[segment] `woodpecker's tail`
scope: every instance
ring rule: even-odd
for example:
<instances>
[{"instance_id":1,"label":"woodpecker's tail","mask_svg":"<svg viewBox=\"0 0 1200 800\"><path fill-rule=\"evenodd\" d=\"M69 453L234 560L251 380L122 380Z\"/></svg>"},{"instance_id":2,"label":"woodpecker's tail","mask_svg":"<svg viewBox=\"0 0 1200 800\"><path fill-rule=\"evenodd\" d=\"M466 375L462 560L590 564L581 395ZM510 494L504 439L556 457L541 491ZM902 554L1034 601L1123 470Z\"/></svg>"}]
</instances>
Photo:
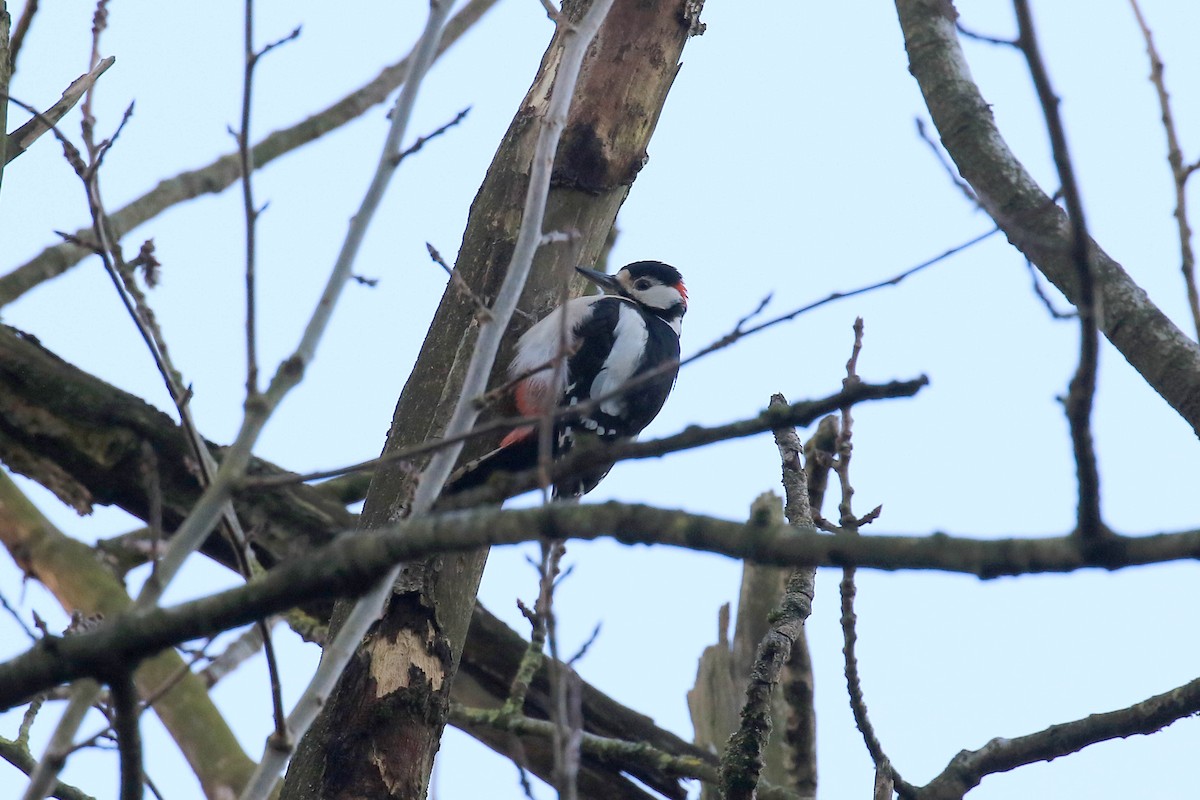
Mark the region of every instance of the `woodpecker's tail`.
<instances>
[{"instance_id":1,"label":"woodpecker's tail","mask_svg":"<svg viewBox=\"0 0 1200 800\"><path fill-rule=\"evenodd\" d=\"M504 443L496 449L464 465L453 473L442 492L442 496L446 497L483 486L496 472L519 472L536 466L538 455L538 441L536 433L531 428L526 436L509 441L507 437Z\"/></svg>"},{"instance_id":2,"label":"woodpecker's tail","mask_svg":"<svg viewBox=\"0 0 1200 800\"><path fill-rule=\"evenodd\" d=\"M446 498L484 486L495 474L503 472L514 473L532 469L537 465L539 452L537 432L531 427L527 433L468 463L453 473L442 493L442 497ZM613 463L601 463L581 474L558 481L553 487L554 499L578 498L592 490L606 476ZM555 437L558 444L553 456L556 460L572 448L573 437Z\"/></svg>"}]
</instances>

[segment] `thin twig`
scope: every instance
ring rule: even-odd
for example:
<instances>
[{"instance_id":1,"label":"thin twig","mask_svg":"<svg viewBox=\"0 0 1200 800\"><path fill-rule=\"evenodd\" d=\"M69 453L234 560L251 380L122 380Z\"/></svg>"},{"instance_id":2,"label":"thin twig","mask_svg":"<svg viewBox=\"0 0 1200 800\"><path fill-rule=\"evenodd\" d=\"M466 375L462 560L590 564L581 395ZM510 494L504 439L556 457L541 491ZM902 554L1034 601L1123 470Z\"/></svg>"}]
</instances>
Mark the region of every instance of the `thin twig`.
<instances>
[{"instance_id":1,"label":"thin twig","mask_svg":"<svg viewBox=\"0 0 1200 800\"><path fill-rule=\"evenodd\" d=\"M9 35L9 30L11 19L5 6L0 5L0 184L2 184L4 167L8 163L7 150L9 142L7 134L8 124L8 106L7 99L9 95L12 75L11 43Z\"/></svg>"},{"instance_id":2,"label":"thin twig","mask_svg":"<svg viewBox=\"0 0 1200 800\"><path fill-rule=\"evenodd\" d=\"M119 243L110 240L108 233L112 227L100 195L98 161L111 145L130 116L128 110L114 136L99 145L92 141L88 144L90 162L86 165L77 157L69 158L84 184L93 221L93 234L98 245L96 250L121 300L149 350L177 409L183 429L199 466L202 485L211 486L218 468L205 441L198 431L190 412L190 391L183 387L182 378L171 362L165 340L153 314L130 269L123 260ZM220 511L242 574L248 579L251 575L254 559L231 503L226 499ZM153 592L159 591L172 576L160 574L158 561L138 600L139 604L156 602ZM69 144L55 128L54 132L68 149ZM89 131L94 130L94 120L88 124ZM102 30L102 22L97 22L97 28ZM142 254L148 250L144 244Z\"/></svg>"},{"instance_id":3,"label":"thin twig","mask_svg":"<svg viewBox=\"0 0 1200 800\"><path fill-rule=\"evenodd\" d=\"M248 403L258 396L258 381L256 315L256 234L259 211L254 201L252 180L253 164L253 151L249 144L252 103L253 72L259 58L254 48L253 23L254 13L252 0L244 0L243 86L240 127L236 134L241 175L245 238L245 271L244 275L246 312L245 332L246 362L245 396Z\"/></svg>"},{"instance_id":4,"label":"thin twig","mask_svg":"<svg viewBox=\"0 0 1200 800\"><path fill-rule=\"evenodd\" d=\"M1058 320L1065 320L1074 319L1078 317L1077 311L1062 312L1057 309L1042 287L1040 274L1032 262L1026 257L1025 262L1031 278L1031 284L1035 295L1041 302L1053 319Z\"/></svg>"},{"instance_id":5,"label":"thin twig","mask_svg":"<svg viewBox=\"0 0 1200 800\"><path fill-rule=\"evenodd\" d=\"M806 425L841 407L842 403L912 395L928 383L922 376L915 381L886 384L862 384L849 391L843 391L820 400L798 402L785 409L769 409L752 418L710 428L691 426L679 434L650 441L619 441L581 450L574 450L554 462L549 469L552 482L584 474L590 469L636 458L657 457L669 453L774 429L782 425ZM512 497L540 486L540 473L536 468L522 472L494 474L484 486L461 492L445 500L448 508L467 508Z\"/></svg>"},{"instance_id":6,"label":"thin twig","mask_svg":"<svg viewBox=\"0 0 1200 800\"><path fill-rule=\"evenodd\" d=\"M9 48L9 65L10 75L16 71L16 62L26 36L39 6L38 0L26 0L23 10L12 32ZM0 133L4 132L0 128Z\"/></svg>"},{"instance_id":7,"label":"thin twig","mask_svg":"<svg viewBox=\"0 0 1200 800\"><path fill-rule=\"evenodd\" d=\"M491 319L491 313L484 299L472 289L456 268L450 267L443 258L440 253L431 243L427 242L426 246L431 259L446 272L456 289L474 305L476 310L476 319L481 322Z\"/></svg>"},{"instance_id":8,"label":"thin twig","mask_svg":"<svg viewBox=\"0 0 1200 800\"><path fill-rule=\"evenodd\" d=\"M837 292L749 328L744 326L762 311L771 297L765 298L754 311L742 317L731 331L679 362L680 368L732 345L741 339L761 332L827 304L889 286L894 286L913 275L977 244L998 232L1000 228L994 228L884 280L844 292ZM246 479L242 484L247 488L271 487L331 478L349 473L374 469L379 466L405 460L431 452L448 444L496 432L536 423L542 418L533 416L492 420L454 437L445 435L436 442L427 442L350 465L309 473L266 476ZM558 418L586 412L607 401L638 388L676 366L673 361L640 375L609 393L569 408L562 408L554 411ZM512 378L501 386L480 395L476 401L480 408L489 407L497 398L507 395L512 386L531 375L553 367L553 359Z\"/></svg>"},{"instance_id":9,"label":"thin twig","mask_svg":"<svg viewBox=\"0 0 1200 800\"><path fill-rule=\"evenodd\" d=\"M31 701L23 713L22 720L19 726L17 739L14 741L17 745L27 750L29 746L29 741L33 724L46 699L46 695L43 694L36 697Z\"/></svg>"},{"instance_id":10,"label":"thin twig","mask_svg":"<svg viewBox=\"0 0 1200 800\"><path fill-rule=\"evenodd\" d=\"M462 110L452 119L428 134L418 137L414 143L394 157L394 165L398 166L406 158L420 151L427 142L440 136L463 121L471 110L470 105Z\"/></svg>"},{"instance_id":11,"label":"thin twig","mask_svg":"<svg viewBox=\"0 0 1200 800\"><path fill-rule=\"evenodd\" d=\"M1017 47L1019 42L1013 40L980 33L971 29L966 28L961 22L956 22L955 26L958 32L965 37L977 41L998 46Z\"/></svg>"},{"instance_id":12,"label":"thin twig","mask_svg":"<svg viewBox=\"0 0 1200 800\"><path fill-rule=\"evenodd\" d=\"M715 784L718 779L717 769L711 763L693 756L675 756L643 743L611 738L585 732L580 739L581 751L602 761L622 761L645 765L651 769L682 777L693 778ZM485 726L522 735L548 738L553 735L554 724L547 720L499 715L494 710L470 708L457 704L451 704L450 721L457 726L467 728ZM758 795L761 800L800 800L801 796L786 789L762 785Z\"/></svg>"},{"instance_id":13,"label":"thin twig","mask_svg":"<svg viewBox=\"0 0 1200 800\"><path fill-rule=\"evenodd\" d=\"M567 659L565 663L573 667L585 657L592 646L599 639L602 629L602 623L598 621L585 641L577 648L575 653L571 657Z\"/></svg>"},{"instance_id":14,"label":"thin twig","mask_svg":"<svg viewBox=\"0 0 1200 800\"><path fill-rule=\"evenodd\" d=\"M146 788L154 795L157 800L165 800L163 793L159 790L155 784L143 770L142 779Z\"/></svg>"},{"instance_id":15,"label":"thin twig","mask_svg":"<svg viewBox=\"0 0 1200 800\"><path fill-rule=\"evenodd\" d=\"M0 607L7 611L30 640L36 642L38 638L25 622L20 615L3 594L0 594Z\"/></svg>"},{"instance_id":16,"label":"thin twig","mask_svg":"<svg viewBox=\"0 0 1200 800\"><path fill-rule=\"evenodd\" d=\"M97 173L102 165L105 157L114 145L133 115L135 103L131 101L112 135L94 146L95 151L92 155L88 168L89 175Z\"/></svg>"},{"instance_id":17,"label":"thin twig","mask_svg":"<svg viewBox=\"0 0 1200 800\"><path fill-rule=\"evenodd\" d=\"M542 604L541 591L533 609L528 608L518 600L518 607L531 625L531 634L529 643L511 683L508 695L501 711L506 714L519 715L523 714L525 701L534 676L544 661L543 651L546 639L546 629L545 618L538 610Z\"/></svg>"},{"instance_id":18,"label":"thin twig","mask_svg":"<svg viewBox=\"0 0 1200 800\"><path fill-rule=\"evenodd\" d=\"M443 27L453 5L450 0L431 0L427 24L410 57L410 69L392 112L391 122L375 174L355 215L324 292L296 351L272 381L264 397L264 404L270 408L297 382L313 356L335 303L351 274L351 268L368 226L381 201L386 187L395 171L395 155L399 150L414 106L418 88L434 58ZM294 741L298 741L308 730L368 628L377 618L399 569L393 566L391 578L379 581L369 595L360 600L332 641L328 643L317 671L287 719L288 741L268 740L264 755L242 794L242 800L259 800L269 795L280 771L287 762Z\"/></svg>"},{"instance_id":19,"label":"thin twig","mask_svg":"<svg viewBox=\"0 0 1200 800\"><path fill-rule=\"evenodd\" d=\"M977 207L982 207L977 196L972 188L959 174L956 168L946 155L945 151L929 132L924 119L918 116L914 118L918 135L926 144L945 172L955 186L971 204Z\"/></svg>"},{"instance_id":20,"label":"thin twig","mask_svg":"<svg viewBox=\"0 0 1200 800\"><path fill-rule=\"evenodd\" d=\"M198 673L209 689L234 671L247 660L255 655L264 646L264 640L261 627L253 626L247 630L219 654L203 669ZM274 617L264 621L268 628L273 627L278 618Z\"/></svg>"},{"instance_id":21,"label":"thin twig","mask_svg":"<svg viewBox=\"0 0 1200 800\"><path fill-rule=\"evenodd\" d=\"M1156 48L1151 31L1136 0L1129 0L1145 41L1147 53L1151 65L1150 79L1155 88L1160 107L1162 124L1167 138L1168 152L1167 156L1174 184L1176 204L1174 213L1177 223L1180 243L1181 267L1185 283L1187 299L1197 334L1200 340L1200 298L1195 275L1195 258L1192 246L1192 234L1187 211L1186 182L1197 165L1185 166L1164 76L1164 64Z\"/></svg>"},{"instance_id":22,"label":"thin twig","mask_svg":"<svg viewBox=\"0 0 1200 800\"><path fill-rule=\"evenodd\" d=\"M457 437L471 429L479 414L473 400L484 391L502 339L526 281L541 232L549 188L552 164L586 50L612 4L612 0L596 0L578 23L567 35L545 116L534 151L524 211L512 258L492 308L493 320L482 324L454 412L446 426L446 438ZM375 623L403 566L398 563L355 604L325 652L315 675L289 717L289 726L296 737L302 736L315 719L368 629ZM415 87L430 62L452 3L447 0L431 0L429 18L412 69L393 114L393 130L400 119L406 119L415 98ZM412 499L410 515L419 516L432 509L463 447L460 441L436 452L426 467ZM269 747L243 795L243 800L257 800L266 796L287 758L287 753ZM390 135L383 161L387 163L400 142Z\"/></svg>"},{"instance_id":23,"label":"thin twig","mask_svg":"<svg viewBox=\"0 0 1200 800\"><path fill-rule=\"evenodd\" d=\"M552 705L551 710L554 784L560 800L575 800L578 792L577 783L583 727L580 704L580 679L573 669L559 657L556 620L553 605L553 596L560 573L561 560L565 552L565 545L559 539L541 542L541 561L539 565L539 588L538 613L545 627L550 656L549 663Z\"/></svg>"},{"instance_id":24,"label":"thin twig","mask_svg":"<svg viewBox=\"0 0 1200 800\"><path fill-rule=\"evenodd\" d=\"M1027 0L1013 0L1019 29L1018 43L1026 58L1046 121L1055 163L1061 181L1063 197L1071 227L1071 245L1078 285L1078 309L1081 333L1079 363L1066 397L1065 404L1076 465L1078 488L1077 528L1081 543L1088 547L1100 546L1105 536L1105 527L1101 517L1099 478L1090 423L1097 378L1098 338L1096 295L1090 260L1090 243L1081 200L1058 108L1059 101L1052 89L1041 56Z\"/></svg>"},{"instance_id":25,"label":"thin twig","mask_svg":"<svg viewBox=\"0 0 1200 800\"><path fill-rule=\"evenodd\" d=\"M127 309L136 318L136 314L121 289L121 282L112 258L120 259L119 250L109 244L106 227L106 219L99 195L98 165L111 141L99 146L94 141L94 118L91 112L95 80L87 83L82 104L82 135L89 158L86 164L69 140L51 123L50 128L63 145L65 156L84 185L93 222L93 233L99 247L99 254ZM67 705L25 791L24 800L42 800L55 782L71 749L72 741L87 711L100 695L101 685L92 679L83 679L73 686ZM100 66L99 42L107 21L107 0L98 0L93 19L92 49L89 66L93 72ZM131 114L131 108L126 113L113 138L118 134ZM139 330L154 353L153 344L140 324Z\"/></svg>"},{"instance_id":26,"label":"thin twig","mask_svg":"<svg viewBox=\"0 0 1200 800\"><path fill-rule=\"evenodd\" d=\"M177 669L156 687L146 693L141 702L140 711L144 712L154 707L156 703L180 683L191 671L196 664L208 657L206 651L213 641L213 637L209 637L206 643L197 651L193 653L188 661L180 664Z\"/></svg>"},{"instance_id":27,"label":"thin twig","mask_svg":"<svg viewBox=\"0 0 1200 800\"><path fill-rule=\"evenodd\" d=\"M843 576L839 586L843 640L844 671L853 717L879 775L889 771L892 780L898 784L902 781L884 751L870 720L861 684L856 653L857 634L854 601L856 594L855 567L849 566L843 569ZM853 449L853 419L850 405L841 409L841 419L836 446L837 455L833 468L839 479L841 494L839 505L839 528L843 535L856 536L863 521L854 515L852 500L854 491L850 478L850 467ZM851 354L846 366L846 376L842 385L848 390L862 382L856 369L863 342L863 321L859 317L854 323L854 341Z\"/></svg>"},{"instance_id":28,"label":"thin twig","mask_svg":"<svg viewBox=\"0 0 1200 800\"><path fill-rule=\"evenodd\" d=\"M254 71L260 59L277 47L294 40L300 35L301 28L297 27L289 34L268 44L260 52L255 49L253 24L254 16L254 0L244 0L243 90L240 127L236 135L241 175L245 236L246 356L245 404L248 408L259 401L257 345L257 298L256 279L257 223L261 211L256 204L253 191L253 150L250 145L250 133ZM282 685L269 624L260 620L255 626L261 638L267 666L275 729L273 735L282 742L287 742L286 714L282 698ZM251 576L249 549L243 534L235 544L234 550L242 555L240 561L246 562L244 574L247 579Z\"/></svg>"},{"instance_id":29,"label":"thin twig","mask_svg":"<svg viewBox=\"0 0 1200 800\"><path fill-rule=\"evenodd\" d=\"M276 48L298 38L302 29L298 26L288 34L268 44L261 50L255 50L253 27L254 12L253 0L244 0L243 88L240 127L234 135L238 148L238 159L240 168L245 226L246 357L246 402L253 402L258 394L256 253L257 221L263 210L256 205L253 192L254 150L250 144L253 78L255 69L260 59ZM282 724L282 706L277 704L277 724Z\"/></svg>"},{"instance_id":30,"label":"thin twig","mask_svg":"<svg viewBox=\"0 0 1200 800\"><path fill-rule=\"evenodd\" d=\"M311 142L359 117L373 106L384 102L402 82L409 69L411 58L407 57L398 63L387 66L375 78L323 109L288 127L272 132L254 146L254 163L256 169ZM207 193L216 193L232 185L240 176L237 152L224 155L198 169L189 170L158 182L154 188L116 211L111 217L116 230L127 232L173 206ZM60 244L47 248L32 259L0 278L0 305L11 302L35 286L64 272L79 263L88 253L75 247ZM447 24L437 55L441 55L489 10L499 0L471 0Z\"/></svg>"}]
</instances>

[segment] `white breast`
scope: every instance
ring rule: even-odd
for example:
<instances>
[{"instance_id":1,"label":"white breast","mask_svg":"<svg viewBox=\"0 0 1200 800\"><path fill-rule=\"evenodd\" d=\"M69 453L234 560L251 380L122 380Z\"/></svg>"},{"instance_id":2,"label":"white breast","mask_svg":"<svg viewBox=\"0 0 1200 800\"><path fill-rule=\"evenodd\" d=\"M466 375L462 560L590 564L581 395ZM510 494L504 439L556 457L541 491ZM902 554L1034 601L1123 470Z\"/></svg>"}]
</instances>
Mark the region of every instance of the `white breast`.
<instances>
[{"instance_id":1,"label":"white breast","mask_svg":"<svg viewBox=\"0 0 1200 800\"><path fill-rule=\"evenodd\" d=\"M557 385L553 385L555 376L553 365L546 366L561 354L564 333L568 352L574 348L577 338L574 332L584 319L592 313L592 305L604 297L603 295L590 295L572 299L560 306L534 325L518 340L515 357L507 368L511 379L542 367L541 371L530 377L527 385L528 389L549 405L556 404L566 390L566 370L559 370Z\"/></svg>"},{"instance_id":2,"label":"white breast","mask_svg":"<svg viewBox=\"0 0 1200 800\"><path fill-rule=\"evenodd\" d=\"M592 384L589 396L595 398L616 390L625 384L635 373L642 361L648 336L646 323L641 314L631 303L622 303L619 311L617 324L614 333L614 343L604 367L599 371ZM624 397L616 397L603 402L599 407L602 412L618 417L624 412Z\"/></svg>"}]
</instances>

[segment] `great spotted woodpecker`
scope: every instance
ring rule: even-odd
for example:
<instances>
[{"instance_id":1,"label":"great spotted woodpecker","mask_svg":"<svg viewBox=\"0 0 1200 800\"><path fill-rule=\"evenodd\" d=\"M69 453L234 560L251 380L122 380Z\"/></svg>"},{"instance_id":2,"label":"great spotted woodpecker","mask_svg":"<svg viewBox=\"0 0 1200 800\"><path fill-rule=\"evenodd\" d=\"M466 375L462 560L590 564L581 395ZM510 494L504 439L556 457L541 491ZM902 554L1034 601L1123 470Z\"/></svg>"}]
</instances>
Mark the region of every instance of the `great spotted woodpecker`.
<instances>
[{"instance_id":1,"label":"great spotted woodpecker","mask_svg":"<svg viewBox=\"0 0 1200 800\"><path fill-rule=\"evenodd\" d=\"M609 293L573 298L531 327L518 341L508 372L514 383L514 405L522 416L535 416L560 407L582 406L580 412L560 417L554 426L550 452L555 459L567 453L582 436L608 442L636 437L657 415L674 386L678 370L680 325L687 308L687 291L678 270L659 261L640 261L625 266L613 276L577 266L577 271ZM496 471L519 471L536 466L539 449L538 426L528 425L514 429L503 439L499 448L462 468L446 487L445 495L480 486ZM576 498L592 490L611 469L611 462L584 474L559 481L553 488L555 497ZM667 364L671 365L628 391L608 397L628 381ZM565 367L555 367L561 351L567 353ZM582 405L596 398L605 398L593 407Z\"/></svg>"}]
</instances>

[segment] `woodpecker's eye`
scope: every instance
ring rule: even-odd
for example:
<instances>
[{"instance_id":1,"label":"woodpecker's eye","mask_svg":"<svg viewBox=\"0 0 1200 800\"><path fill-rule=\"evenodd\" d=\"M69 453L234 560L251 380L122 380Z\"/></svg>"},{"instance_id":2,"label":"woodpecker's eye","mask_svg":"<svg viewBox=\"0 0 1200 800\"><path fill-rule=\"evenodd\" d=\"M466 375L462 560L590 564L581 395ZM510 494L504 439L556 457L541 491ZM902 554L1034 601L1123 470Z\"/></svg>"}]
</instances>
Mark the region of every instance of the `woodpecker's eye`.
<instances>
[{"instance_id":1,"label":"woodpecker's eye","mask_svg":"<svg viewBox=\"0 0 1200 800\"><path fill-rule=\"evenodd\" d=\"M636 281L634 285L636 290L643 291L647 290L652 287L652 283L648 278L643 278Z\"/></svg>"}]
</instances>

